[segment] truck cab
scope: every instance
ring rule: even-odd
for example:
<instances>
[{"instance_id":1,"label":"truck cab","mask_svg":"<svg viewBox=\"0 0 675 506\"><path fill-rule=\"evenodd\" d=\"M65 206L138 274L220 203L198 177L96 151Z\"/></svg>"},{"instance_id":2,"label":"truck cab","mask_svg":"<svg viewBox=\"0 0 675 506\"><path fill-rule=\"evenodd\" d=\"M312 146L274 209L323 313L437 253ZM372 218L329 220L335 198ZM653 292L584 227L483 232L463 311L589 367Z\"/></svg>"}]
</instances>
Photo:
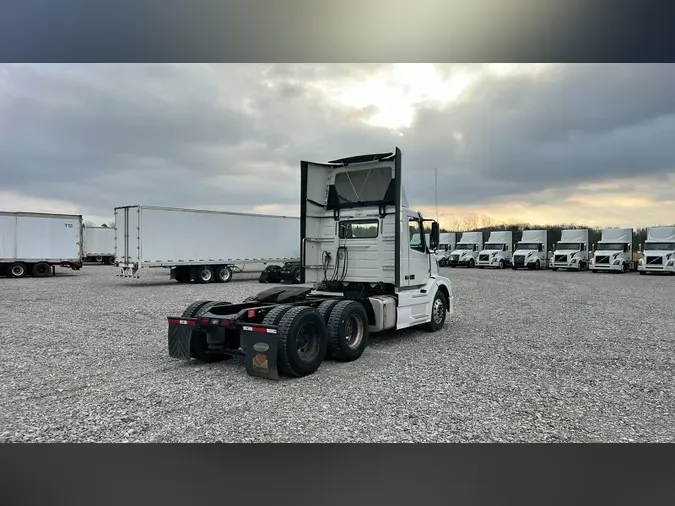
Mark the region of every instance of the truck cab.
<instances>
[{"instance_id":1,"label":"truck cab","mask_svg":"<svg viewBox=\"0 0 675 506\"><path fill-rule=\"evenodd\" d=\"M559 269L572 270L579 271L588 269L589 263L589 231L585 229L562 230L561 239L555 246L553 256L551 263L551 269L555 271Z\"/></svg>"},{"instance_id":2,"label":"truck cab","mask_svg":"<svg viewBox=\"0 0 675 506\"><path fill-rule=\"evenodd\" d=\"M641 248L643 257L638 261L638 272L642 275L649 273L667 273L671 275L675 275L675 227L650 227L648 231L647 239Z\"/></svg>"},{"instance_id":3,"label":"truck cab","mask_svg":"<svg viewBox=\"0 0 675 506\"><path fill-rule=\"evenodd\" d=\"M598 242L592 257L590 267L591 272L596 273L601 271L618 272L627 272L636 270L637 264L633 260L633 251L632 247L633 237L633 230L624 228L609 228L602 231L601 241Z\"/></svg>"},{"instance_id":4,"label":"truck cab","mask_svg":"<svg viewBox=\"0 0 675 506\"><path fill-rule=\"evenodd\" d=\"M464 266L470 268L475 268L479 253L483 248L483 232L464 232L461 237L455 248L451 253L448 260L447 265L451 267Z\"/></svg>"},{"instance_id":5,"label":"truck cab","mask_svg":"<svg viewBox=\"0 0 675 506\"><path fill-rule=\"evenodd\" d=\"M510 266L512 261L513 247L513 239L511 231L492 231L487 242L479 253L477 263L478 268L490 267L503 269Z\"/></svg>"},{"instance_id":6,"label":"truck cab","mask_svg":"<svg viewBox=\"0 0 675 506\"><path fill-rule=\"evenodd\" d=\"M439 266L443 267L447 266L450 254L455 249L456 245L456 233L440 233L439 244L434 253Z\"/></svg>"},{"instance_id":7,"label":"truck cab","mask_svg":"<svg viewBox=\"0 0 675 506\"><path fill-rule=\"evenodd\" d=\"M524 230L521 239L516 245L513 257L512 269L517 269L526 267L529 269L544 269L548 268L547 230Z\"/></svg>"}]
</instances>

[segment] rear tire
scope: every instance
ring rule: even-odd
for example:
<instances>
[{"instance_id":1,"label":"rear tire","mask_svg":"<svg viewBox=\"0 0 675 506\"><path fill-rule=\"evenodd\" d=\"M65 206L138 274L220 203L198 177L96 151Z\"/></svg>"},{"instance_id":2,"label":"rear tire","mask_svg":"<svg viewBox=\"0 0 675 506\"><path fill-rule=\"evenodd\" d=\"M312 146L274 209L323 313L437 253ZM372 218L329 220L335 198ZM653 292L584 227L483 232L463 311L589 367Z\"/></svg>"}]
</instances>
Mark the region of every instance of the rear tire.
<instances>
[{"instance_id":1,"label":"rear tire","mask_svg":"<svg viewBox=\"0 0 675 506\"><path fill-rule=\"evenodd\" d=\"M218 282L227 283L231 281L232 277L232 270L227 266L219 266L216 271L216 281Z\"/></svg>"},{"instance_id":2,"label":"rear tire","mask_svg":"<svg viewBox=\"0 0 675 506\"><path fill-rule=\"evenodd\" d=\"M328 319L327 328L327 349L335 360L346 362L357 360L363 353L367 345L369 334L369 322L367 313L363 305L357 301L345 300L339 302L333 307Z\"/></svg>"},{"instance_id":3,"label":"rear tire","mask_svg":"<svg viewBox=\"0 0 675 506\"><path fill-rule=\"evenodd\" d=\"M212 282L214 278L214 274L213 269L209 266L201 266L197 268L197 281L200 283L208 283Z\"/></svg>"},{"instance_id":4,"label":"rear tire","mask_svg":"<svg viewBox=\"0 0 675 506\"><path fill-rule=\"evenodd\" d=\"M48 263L44 262L36 263L32 268L32 276L40 278L49 277L51 273L51 267Z\"/></svg>"},{"instance_id":5,"label":"rear tire","mask_svg":"<svg viewBox=\"0 0 675 506\"><path fill-rule=\"evenodd\" d=\"M6 273L8 277L14 278L18 278L26 276L27 272L27 268L26 264L19 262L11 264L7 267Z\"/></svg>"},{"instance_id":6,"label":"rear tire","mask_svg":"<svg viewBox=\"0 0 675 506\"><path fill-rule=\"evenodd\" d=\"M326 326L322 317L315 308L299 306L292 308L284 314L279 323L278 369L285 374L297 377L302 377L312 374L320 367L326 352L327 341L326 336Z\"/></svg>"},{"instance_id":7,"label":"rear tire","mask_svg":"<svg viewBox=\"0 0 675 506\"><path fill-rule=\"evenodd\" d=\"M193 303L188 306L183 312L181 316L186 318L190 318L194 317L199 310L205 305L209 303L214 302L209 300L201 300Z\"/></svg>"},{"instance_id":8,"label":"rear tire","mask_svg":"<svg viewBox=\"0 0 675 506\"><path fill-rule=\"evenodd\" d=\"M431 321L424 325L425 329L432 332L435 332L441 329L444 325L447 314L447 303L445 295L439 290L435 294L432 304Z\"/></svg>"}]
</instances>

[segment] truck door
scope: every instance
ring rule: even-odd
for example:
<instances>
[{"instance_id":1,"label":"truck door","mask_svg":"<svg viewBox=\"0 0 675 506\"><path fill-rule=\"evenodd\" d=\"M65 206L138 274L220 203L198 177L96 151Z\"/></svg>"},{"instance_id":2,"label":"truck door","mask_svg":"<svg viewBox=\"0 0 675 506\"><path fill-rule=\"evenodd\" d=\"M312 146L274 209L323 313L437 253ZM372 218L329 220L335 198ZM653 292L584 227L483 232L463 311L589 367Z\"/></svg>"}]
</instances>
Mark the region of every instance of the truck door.
<instances>
[{"instance_id":1,"label":"truck door","mask_svg":"<svg viewBox=\"0 0 675 506\"><path fill-rule=\"evenodd\" d=\"M407 268L408 272L403 276L403 286L417 286L426 284L429 267L429 260L426 251L425 235L422 222L418 216L411 214L407 216L408 241L407 254Z\"/></svg>"}]
</instances>

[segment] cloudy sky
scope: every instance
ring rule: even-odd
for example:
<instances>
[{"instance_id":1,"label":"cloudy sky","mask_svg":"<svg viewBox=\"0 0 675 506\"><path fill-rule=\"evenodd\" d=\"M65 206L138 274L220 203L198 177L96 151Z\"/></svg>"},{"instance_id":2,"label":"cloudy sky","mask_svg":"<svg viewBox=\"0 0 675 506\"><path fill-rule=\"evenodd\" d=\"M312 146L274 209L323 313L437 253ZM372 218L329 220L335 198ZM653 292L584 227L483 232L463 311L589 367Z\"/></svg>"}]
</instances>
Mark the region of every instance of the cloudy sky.
<instances>
[{"instance_id":1,"label":"cloudy sky","mask_svg":"<svg viewBox=\"0 0 675 506\"><path fill-rule=\"evenodd\" d=\"M675 223L675 65L622 64L266 64L0 65L0 209L79 213L94 221L111 221L115 206L138 204L298 215L299 209L299 160L322 161L355 154L403 149L404 182L411 205L434 217L434 168L438 167L438 191L441 223L462 216L489 216L493 219L545 223L572 222L603 226L637 226Z\"/></svg>"}]
</instances>

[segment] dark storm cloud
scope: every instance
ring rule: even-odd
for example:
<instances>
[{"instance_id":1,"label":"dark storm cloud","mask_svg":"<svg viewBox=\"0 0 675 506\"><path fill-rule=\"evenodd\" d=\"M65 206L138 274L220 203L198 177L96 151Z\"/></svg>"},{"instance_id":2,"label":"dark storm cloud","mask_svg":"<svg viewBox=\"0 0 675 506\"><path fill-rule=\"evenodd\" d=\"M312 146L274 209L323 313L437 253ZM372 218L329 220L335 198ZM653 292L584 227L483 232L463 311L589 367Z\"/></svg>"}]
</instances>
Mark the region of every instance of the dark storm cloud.
<instances>
[{"instance_id":1,"label":"dark storm cloud","mask_svg":"<svg viewBox=\"0 0 675 506\"><path fill-rule=\"evenodd\" d=\"M434 202L433 167L439 168L439 204L444 205L482 204L503 201L518 195L554 188L560 196L577 184L636 176L658 177L674 171L675 151L671 146L675 131L675 65L562 65L535 78L524 73L500 77L484 73L463 95L462 100L444 108L422 105L411 128L399 133L369 126L360 121L377 111L373 105L357 111L330 102L317 85L341 78L362 79L383 66L379 64L257 65L192 66L173 65L1 66L0 74L0 188L29 195L71 201L95 214L106 215L114 206L139 203L188 207L232 207L272 204L295 205L298 201L298 168L300 160L323 161L346 155L393 149L397 144L404 152L406 193L414 206ZM442 65L445 74L483 67Z\"/></svg>"}]
</instances>

